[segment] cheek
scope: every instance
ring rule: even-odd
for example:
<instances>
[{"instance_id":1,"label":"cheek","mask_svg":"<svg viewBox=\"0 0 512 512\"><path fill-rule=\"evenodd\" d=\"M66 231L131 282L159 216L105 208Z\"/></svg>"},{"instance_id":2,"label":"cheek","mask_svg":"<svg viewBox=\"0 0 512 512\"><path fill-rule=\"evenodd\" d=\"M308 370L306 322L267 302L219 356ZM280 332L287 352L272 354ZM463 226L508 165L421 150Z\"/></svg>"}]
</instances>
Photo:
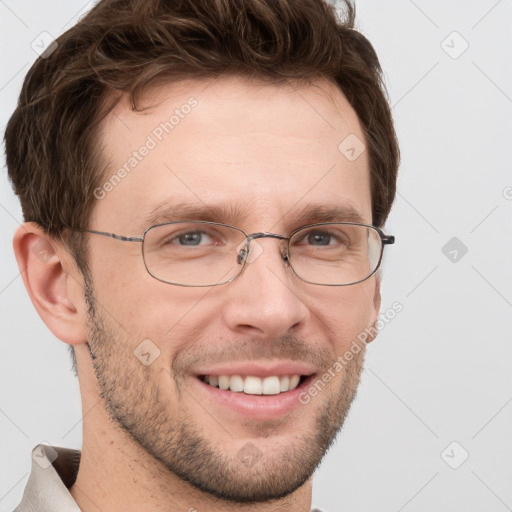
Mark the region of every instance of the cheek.
<instances>
[{"instance_id":1,"label":"cheek","mask_svg":"<svg viewBox=\"0 0 512 512\"><path fill-rule=\"evenodd\" d=\"M89 267L93 278L93 285L96 291L97 298L109 303L114 309L140 296L142 291L150 285L153 280L145 268L141 250L141 244L136 242L123 242L98 236L96 239L91 240L89 251L91 255Z\"/></svg>"},{"instance_id":2,"label":"cheek","mask_svg":"<svg viewBox=\"0 0 512 512\"><path fill-rule=\"evenodd\" d=\"M111 298L122 297L117 303L116 311L119 316L118 321L122 322L134 343L147 338L157 345L162 353L171 356L176 352L201 341L206 332L211 332L213 323L218 316L216 305L208 304L207 289L175 287L158 281L149 276L149 282L141 282L139 288L131 287L129 293L123 290L112 293Z\"/></svg>"},{"instance_id":3,"label":"cheek","mask_svg":"<svg viewBox=\"0 0 512 512\"><path fill-rule=\"evenodd\" d=\"M358 284L345 287L333 287L324 289L322 295L316 293L309 302L310 308L320 328L329 339L333 339L335 344L343 347L348 344L373 323L376 316L376 308L374 300L375 294L375 281L371 279Z\"/></svg>"}]
</instances>

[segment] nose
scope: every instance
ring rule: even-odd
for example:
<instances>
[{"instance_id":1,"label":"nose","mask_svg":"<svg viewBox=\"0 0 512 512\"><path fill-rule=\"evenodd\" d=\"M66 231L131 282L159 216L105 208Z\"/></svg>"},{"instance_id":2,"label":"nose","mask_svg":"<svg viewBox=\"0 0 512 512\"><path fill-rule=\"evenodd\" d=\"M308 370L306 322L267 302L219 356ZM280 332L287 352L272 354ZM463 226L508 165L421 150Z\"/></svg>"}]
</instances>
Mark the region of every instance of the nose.
<instances>
[{"instance_id":1,"label":"nose","mask_svg":"<svg viewBox=\"0 0 512 512\"><path fill-rule=\"evenodd\" d=\"M251 251L242 274L226 286L227 295L226 300L222 309L224 321L231 330L241 334L257 336L267 339L273 339L297 331L304 323L308 317L309 311L296 284L300 282L284 259L281 249L281 242L274 239L265 238L251 241Z\"/></svg>"}]
</instances>

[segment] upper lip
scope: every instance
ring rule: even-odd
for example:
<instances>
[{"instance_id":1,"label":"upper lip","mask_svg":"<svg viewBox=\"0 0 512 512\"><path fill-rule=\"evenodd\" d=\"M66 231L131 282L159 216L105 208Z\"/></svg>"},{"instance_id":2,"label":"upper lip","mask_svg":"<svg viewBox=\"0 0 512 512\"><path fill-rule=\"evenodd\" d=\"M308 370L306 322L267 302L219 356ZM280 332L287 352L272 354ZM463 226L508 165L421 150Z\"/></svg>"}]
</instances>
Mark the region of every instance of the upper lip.
<instances>
[{"instance_id":1,"label":"upper lip","mask_svg":"<svg viewBox=\"0 0 512 512\"><path fill-rule=\"evenodd\" d=\"M227 363L220 365L210 366L206 366L195 369L195 375L198 376L202 375L229 376L237 375L252 376L263 378L270 376L301 375L311 375L317 372L315 368L312 364L290 361L285 361L265 362L250 361L238 363Z\"/></svg>"}]
</instances>

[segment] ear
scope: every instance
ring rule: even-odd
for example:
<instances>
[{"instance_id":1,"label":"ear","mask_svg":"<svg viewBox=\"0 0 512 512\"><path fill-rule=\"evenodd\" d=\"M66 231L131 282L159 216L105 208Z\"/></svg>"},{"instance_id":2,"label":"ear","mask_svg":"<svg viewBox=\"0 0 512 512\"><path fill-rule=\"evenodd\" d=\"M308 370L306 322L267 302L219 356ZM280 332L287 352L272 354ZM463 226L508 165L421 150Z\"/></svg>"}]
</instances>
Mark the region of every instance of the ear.
<instances>
[{"instance_id":1,"label":"ear","mask_svg":"<svg viewBox=\"0 0 512 512\"><path fill-rule=\"evenodd\" d=\"M380 290L381 278L380 273L377 273L375 277L375 287L373 301L373 306L371 318L371 328L368 329L370 336L366 339L366 343L369 343L375 339L377 335L377 330L376 326L379 316L381 304L381 294Z\"/></svg>"},{"instance_id":2,"label":"ear","mask_svg":"<svg viewBox=\"0 0 512 512\"><path fill-rule=\"evenodd\" d=\"M21 225L14 234L13 246L17 262L26 288L33 304L46 325L58 339L73 346L86 342L86 316L85 301L83 297L83 279L67 249L44 231L37 223L29 222Z\"/></svg>"}]
</instances>

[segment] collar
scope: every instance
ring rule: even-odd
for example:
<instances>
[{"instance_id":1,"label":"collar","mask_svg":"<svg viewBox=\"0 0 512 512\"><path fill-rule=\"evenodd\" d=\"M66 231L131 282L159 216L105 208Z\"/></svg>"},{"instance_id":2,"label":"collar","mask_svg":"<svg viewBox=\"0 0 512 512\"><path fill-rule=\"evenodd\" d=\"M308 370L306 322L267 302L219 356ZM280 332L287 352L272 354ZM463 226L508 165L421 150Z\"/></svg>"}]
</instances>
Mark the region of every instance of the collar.
<instances>
[{"instance_id":1,"label":"collar","mask_svg":"<svg viewBox=\"0 0 512 512\"><path fill-rule=\"evenodd\" d=\"M39 444L32 451L32 461L31 472L20 504L14 512L80 512L80 509L68 490L76 480L80 461L81 451L72 449L52 446L46 444Z\"/></svg>"}]
</instances>

